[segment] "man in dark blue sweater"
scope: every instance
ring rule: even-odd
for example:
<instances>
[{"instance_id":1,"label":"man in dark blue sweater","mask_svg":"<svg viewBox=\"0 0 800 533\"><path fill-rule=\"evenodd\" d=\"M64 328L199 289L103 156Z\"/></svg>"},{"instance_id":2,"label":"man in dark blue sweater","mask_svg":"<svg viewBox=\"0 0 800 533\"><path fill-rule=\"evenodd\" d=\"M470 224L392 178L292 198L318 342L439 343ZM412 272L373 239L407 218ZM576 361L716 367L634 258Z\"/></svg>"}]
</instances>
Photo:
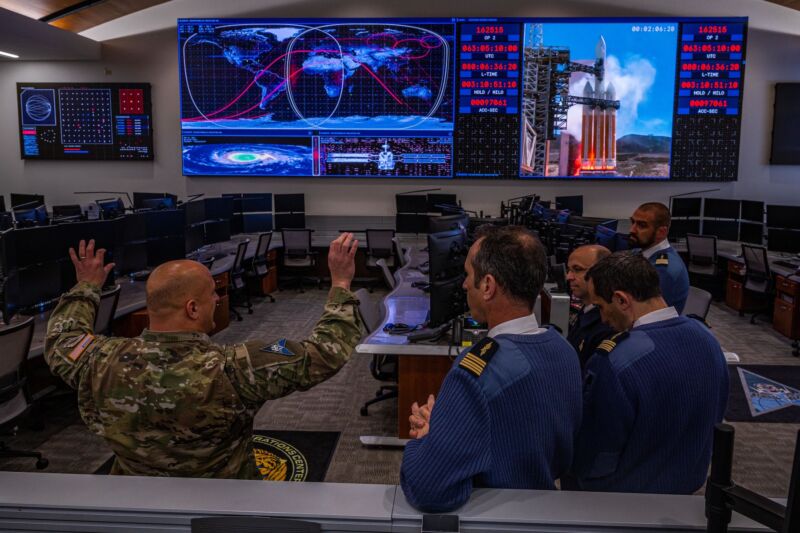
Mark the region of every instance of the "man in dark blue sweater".
<instances>
[{"instance_id":1,"label":"man in dark blue sweater","mask_svg":"<svg viewBox=\"0 0 800 533\"><path fill-rule=\"evenodd\" d=\"M643 256L630 252L618 252L598 262L586 275L592 300L599 308L604 321L621 333L602 343L587 365L584 381L584 411L571 472L580 489L595 491L691 494L703 486L710 462L713 428L723 417L728 395L728 371L720 345L704 324L694 319L681 316L662 299L657 271Z\"/></svg>"},{"instance_id":2,"label":"man in dark blue sweater","mask_svg":"<svg viewBox=\"0 0 800 533\"><path fill-rule=\"evenodd\" d=\"M564 474L572 459L573 445L580 424L581 404L581 380L578 359L573 349L554 329L540 327L531 311L545 279L546 261L543 245L522 227L512 227L488 229L470 249L465 265L467 276L463 286L473 318L489 325L489 336L459 356L444 381L434 405L433 396L424 407L413 405L410 419L412 440L406 446L401 469L401 485L408 502L425 512L447 512L465 504L474 486L507 488L554 489L554 480Z\"/></svg>"},{"instance_id":3,"label":"man in dark blue sweater","mask_svg":"<svg viewBox=\"0 0 800 533\"><path fill-rule=\"evenodd\" d=\"M687 269L679 254L670 244L667 239L671 220L669 209L663 204L656 202L650 202L641 205L631 217L631 227L629 237L629 243L632 248L640 248L642 254L656 269L659 274L661 294L668 305L675 307L679 314L683 311L688 295L690 282Z\"/></svg>"}]
</instances>

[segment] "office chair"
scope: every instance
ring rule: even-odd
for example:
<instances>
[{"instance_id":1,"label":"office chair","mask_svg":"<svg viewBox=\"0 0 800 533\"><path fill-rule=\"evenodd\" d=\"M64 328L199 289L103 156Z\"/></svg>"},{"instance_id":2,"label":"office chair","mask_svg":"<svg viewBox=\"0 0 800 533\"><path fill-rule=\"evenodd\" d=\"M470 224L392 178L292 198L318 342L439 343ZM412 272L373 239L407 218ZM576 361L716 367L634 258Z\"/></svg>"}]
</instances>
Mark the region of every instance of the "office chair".
<instances>
[{"instance_id":1,"label":"office chair","mask_svg":"<svg viewBox=\"0 0 800 533\"><path fill-rule=\"evenodd\" d=\"M94 334L107 335L111 334L111 328L118 302L121 289L121 285L116 285L115 287L106 291L101 294L99 306L95 317L94 326Z\"/></svg>"},{"instance_id":2,"label":"office chair","mask_svg":"<svg viewBox=\"0 0 800 533\"><path fill-rule=\"evenodd\" d=\"M368 229L365 231L367 244L366 255L366 268L374 270L381 268L377 262L382 259L389 269L395 267L394 249L395 245L394 241L395 231L390 229ZM373 287L377 280L375 277L368 280L368 289L372 292Z\"/></svg>"},{"instance_id":3,"label":"office chair","mask_svg":"<svg viewBox=\"0 0 800 533\"><path fill-rule=\"evenodd\" d=\"M320 524L300 520L253 516L222 516L220 517L211 517L191 518L190 523L191 533L218 533L222 532L237 533L318 533L322 531Z\"/></svg>"},{"instance_id":4,"label":"office chair","mask_svg":"<svg viewBox=\"0 0 800 533\"><path fill-rule=\"evenodd\" d=\"M30 407L25 389L26 381L21 374L21 368L23 363L27 358L31 343L34 329L34 317L30 317L23 322L0 330L0 426L1 434L13 436L17 428L12 424L26 414ZM36 468L40 470L46 468L49 463L39 452L9 449L4 442L0 441L0 458L21 457L28 457L37 459Z\"/></svg>"},{"instance_id":5,"label":"office chair","mask_svg":"<svg viewBox=\"0 0 800 533\"><path fill-rule=\"evenodd\" d=\"M701 318L705 321L710 308L712 297L711 293L702 289L690 285L686 303L681 314L685 316L694 315Z\"/></svg>"},{"instance_id":6,"label":"office chair","mask_svg":"<svg viewBox=\"0 0 800 533\"><path fill-rule=\"evenodd\" d=\"M408 258L406 255L407 251L403 249L397 237L394 237L392 240L395 248L395 252L398 258L398 263L401 268L405 266L408 262Z\"/></svg>"},{"instance_id":7,"label":"office chair","mask_svg":"<svg viewBox=\"0 0 800 533\"><path fill-rule=\"evenodd\" d=\"M362 416L368 416L368 407L376 403L398 397L397 374L397 356L388 354L374 354L369 366L371 373L376 380L387 382L392 382L396 384L382 385L376 392L376 396L366 402L362 407L360 412ZM369 334L374 331L384 322L384 307L382 302L375 302L370 299L368 291L362 288L354 293L359 301L358 311Z\"/></svg>"},{"instance_id":8,"label":"office chair","mask_svg":"<svg viewBox=\"0 0 800 533\"><path fill-rule=\"evenodd\" d=\"M267 257L273 234L272 232L267 232L259 234L255 255L249 263L246 274L249 278L254 279L259 283L270 273ZM270 294L264 294L271 302L275 302L274 297Z\"/></svg>"},{"instance_id":9,"label":"office chair","mask_svg":"<svg viewBox=\"0 0 800 533\"><path fill-rule=\"evenodd\" d=\"M754 312L750 320L750 324L755 324L755 320L758 315L764 313L768 314L773 307L772 296L774 292L774 287L767 254L767 248L762 246L742 244L742 254L745 264L745 275L744 290L759 295L764 301L762 307Z\"/></svg>"},{"instance_id":10,"label":"office chair","mask_svg":"<svg viewBox=\"0 0 800 533\"><path fill-rule=\"evenodd\" d=\"M396 280L394 276L389 269L386 261L383 257L377 260L376 265L382 270L383 277L387 284L390 289L394 289L396 285Z\"/></svg>"},{"instance_id":11,"label":"office chair","mask_svg":"<svg viewBox=\"0 0 800 533\"><path fill-rule=\"evenodd\" d=\"M309 275L316 267L316 253L312 250L311 237L313 230L309 229L281 229L284 253L283 254L283 266L286 271L294 271L298 274L294 276L285 276L283 281L292 281L297 282L299 291L304 293L303 284L306 281L314 283L320 288L322 283L319 277Z\"/></svg>"},{"instance_id":12,"label":"office chair","mask_svg":"<svg viewBox=\"0 0 800 533\"><path fill-rule=\"evenodd\" d=\"M688 260L686 265L691 281L696 285L704 288L708 288L717 299L724 298L725 282L719 275L717 248L717 237L712 235L687 234L686 239Z\"/></svg>"},{"instance_id":13,"label":"office chair","mask_svg":"<svg viewBox=\"0 0 800 533\"><path fill-rule=\"evenodd\" d=\"M250 240L246 239L239 242L237 248L233 264L229 273L230 283L229 281L231 299L230 310L236 317L237 321L243 321L242 315L236 309L237 307L247 309L249 315L253 313L252 306L244 277L245 273L244 264L244 257ZM233 303L237 295L244 295L240 303Z\"/></svg>"}]
</instances>

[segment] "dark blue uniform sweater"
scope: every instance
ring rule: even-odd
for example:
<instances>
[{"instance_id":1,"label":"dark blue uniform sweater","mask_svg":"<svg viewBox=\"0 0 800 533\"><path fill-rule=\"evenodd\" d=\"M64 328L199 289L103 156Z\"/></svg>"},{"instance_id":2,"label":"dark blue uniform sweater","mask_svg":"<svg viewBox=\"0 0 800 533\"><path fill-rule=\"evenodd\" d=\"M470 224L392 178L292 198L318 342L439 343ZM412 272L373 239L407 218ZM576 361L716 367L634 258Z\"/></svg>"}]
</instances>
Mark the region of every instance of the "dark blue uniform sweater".
<instances>
[{"instance_id":1,"label":"dark blue uniform sweater","mask_svg":"<svg viewBox=\"0 0 800 533\"><path fill-rule=\"evenodd\" d=\"M673 306L679 314L683 312L688 296L690 283L687 269L683 261L677 251L670 246L664 250L659 251L650 256L649 261L657 270L660 278L660 288L664 299L669 306Z\"/></svg>"},{"instance_id":2,"label":"dark blue uniform sweater","mask_svg":"<svg viewBox=\"0 0 800 533\"><path fill-rule=\"evenodd\" d=\"M573 349L554 329L535 335L498 335L495 339L500 346L478 377L460 365L467 352L461 354L444 380L432 413L428 436L407 443L401 469L401 486L409 503L425 512L446 512L461 506L468 500L473 486L504 488L554 489L555 479L565 472L571 462L574 442L580 424L581 402L581 380L578 359Z\"/></svg>"},{"instance_id":3,"label":"dark blue uniform sweater","mask_svg":"<svg viewBox=\"0 0 800 533\"><path fill-rule=\"evenodd\" d=\"M701 488L706 478L711 454L713 427L723 418L728 396L728 369L719 343L702 323L691 318L678 317L636 327L608 353L600 350L588 361L584 386L584 408L581 429L576 445L574 462L571 472L581 489L593 491L690 494Z\"/></svg>"}]
</instances>

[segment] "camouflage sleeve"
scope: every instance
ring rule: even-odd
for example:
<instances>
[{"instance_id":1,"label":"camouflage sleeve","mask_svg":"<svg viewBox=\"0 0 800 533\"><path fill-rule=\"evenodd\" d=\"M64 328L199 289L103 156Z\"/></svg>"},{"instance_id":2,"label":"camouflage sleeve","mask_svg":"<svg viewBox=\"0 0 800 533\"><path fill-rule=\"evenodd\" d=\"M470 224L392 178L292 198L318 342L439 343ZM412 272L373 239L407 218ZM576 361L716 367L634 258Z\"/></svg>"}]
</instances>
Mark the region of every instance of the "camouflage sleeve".
<instances>
[{"instance_id":1,"label":"camouflage sleeve","mask_svg":"<svg viewBox=\"0 0 800 533\"><path fill-rule=\"evenodd\" d=\"M354 294L341 288L333 288L330 293L323 314L307 340L293 341L282 338L271 342L253 341L225 347L227 373L243 401L259 407L264 401L284 396L296 390L305 390L335 374L347 361L362 335L362 324L357 309L358 301Z\"/></svg>"},{"instance_id":2,"label":"camouflage sleeve","mask_svg":"<svg viewBox=\"0 0 800 533\"><path fill-rule=\"evenodd\" d=\"M88 367L91 360L89 346L101 340L93 335L93 326L100 299L100 289L92 284L80 282L62 296L48 321L45 343L44 357L52 372L63 379L70 387L77 388L82 375Z\"/></svg>"}]
</instances>

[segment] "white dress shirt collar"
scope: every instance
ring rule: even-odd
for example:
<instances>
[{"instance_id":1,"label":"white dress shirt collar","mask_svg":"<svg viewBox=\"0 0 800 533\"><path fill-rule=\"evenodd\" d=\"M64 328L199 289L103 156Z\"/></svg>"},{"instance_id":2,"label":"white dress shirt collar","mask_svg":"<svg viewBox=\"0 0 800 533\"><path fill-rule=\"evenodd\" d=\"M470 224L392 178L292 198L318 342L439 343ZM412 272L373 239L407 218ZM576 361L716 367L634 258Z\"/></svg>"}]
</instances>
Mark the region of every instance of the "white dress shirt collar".
<instances>
[{"instance_id":1,"label":"white dress shirt collar","mask_svg":"<svg viewBox=\"0 0 800 533\"><path fill-rule=\"evenodd\" d=\"M659 322L675 318L679 316L675 308L673 307L668 307L645 314L633 323L633 328L640 326Z\"/></svg>"},{"instance_id":2,"label":"white dress shirt collar","mask_svg":"<svg viewBox=\"0 0 800 533\"><path fill-rule=\"evenodd\" d=\"M530 315L510 320L497 325L489 330L488 337L494 337L501 334L528 335L537 334L547 331L546 327L541 329L535 316L532 312Z\"/></svg>"},{"instance_id":3,"label":"white dress shirt collar","mask_svg":"<svg viewBox=\"0 0 800 533\"><path fill-rule=\"evenodd\" d=\"M642 255L649 260L651 256L660 251L665 250L671 246L668 240L669 239L665 239L659 243L654 245L647 249L642 251Z\"/></svg>"}]
</instances>

